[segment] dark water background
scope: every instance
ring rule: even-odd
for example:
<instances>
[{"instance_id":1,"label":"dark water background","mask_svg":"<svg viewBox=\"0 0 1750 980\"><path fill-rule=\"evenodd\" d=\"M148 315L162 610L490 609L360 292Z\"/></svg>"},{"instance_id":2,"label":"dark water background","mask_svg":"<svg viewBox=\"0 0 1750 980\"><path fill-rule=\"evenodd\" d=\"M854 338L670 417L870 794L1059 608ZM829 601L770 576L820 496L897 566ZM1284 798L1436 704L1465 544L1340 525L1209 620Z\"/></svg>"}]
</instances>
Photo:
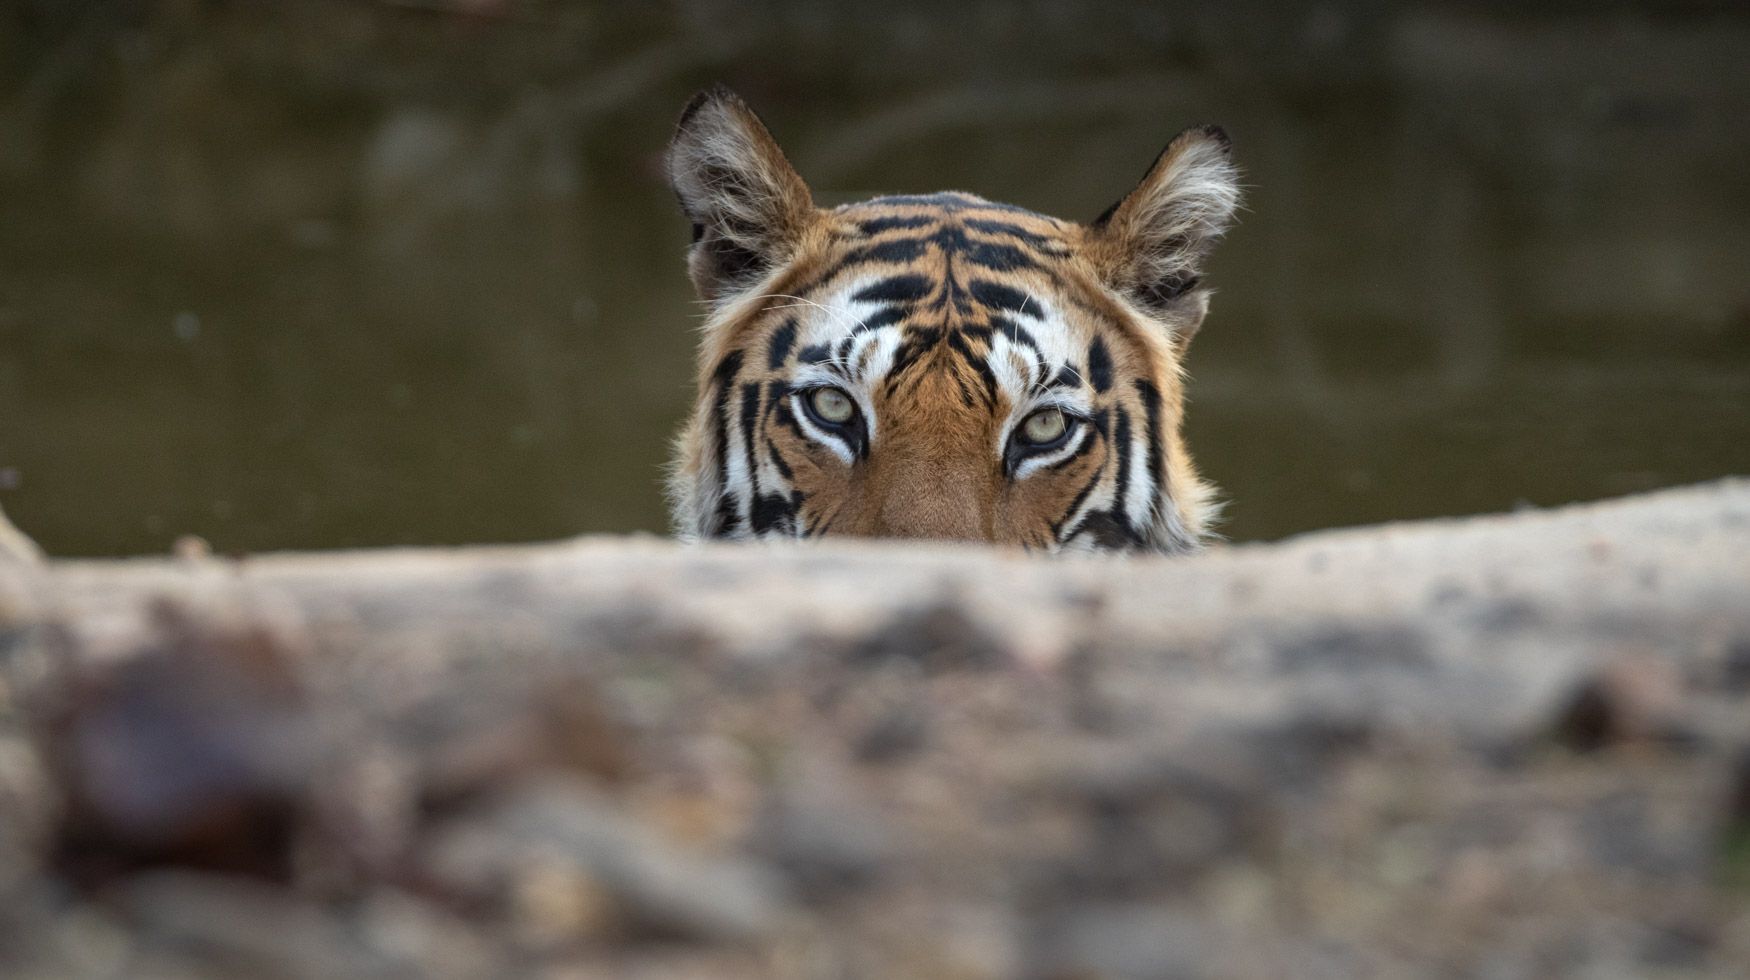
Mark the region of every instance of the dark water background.
<instances>
[{"instance_id":1,"label":"dark water background","mask_svg":"<svg viewBox=\"0 0 1750 980\"><path fill-rule=\"evenodd\" d=\"M0 503L53 554L149 553L192 531L226 551L509 540L665 527L658 482L669 436L688 405L695 313L680 265L687 232L657 174L660 149L687 94L720 79L758 107L824 204L887 191L963 188L1064 217L1089 218L1127 189L1170 135L1194 121L1226 124L1251 187L1248 212L1216 258L1214 311L1192 350L1190 446L1231 500L1227 534L1243 541L1333 525L1563 503L1750 471L1750 10L1741 3L980 3L658 2L620 5L502 0L88 3L16 0L0 5Z\"/></svg>"}]
</instances>

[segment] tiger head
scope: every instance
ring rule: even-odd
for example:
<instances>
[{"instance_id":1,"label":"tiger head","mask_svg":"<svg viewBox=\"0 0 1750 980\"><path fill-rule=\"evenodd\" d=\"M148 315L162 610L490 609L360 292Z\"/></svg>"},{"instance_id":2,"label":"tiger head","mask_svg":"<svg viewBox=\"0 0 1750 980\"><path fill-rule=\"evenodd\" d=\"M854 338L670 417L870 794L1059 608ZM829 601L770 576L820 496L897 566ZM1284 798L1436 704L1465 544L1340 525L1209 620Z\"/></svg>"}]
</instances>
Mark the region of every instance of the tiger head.
<instances>
[{"instance_id":1,"label":"tiger head","mask_svg":"<svg viewBox=\"0 0 1750 980\"><path fill-rule=\"evenodd\" d=\"M679 437L669 493L682 538L870 536L988 541L1048 552L1087 550L1186 552L1200 548L1214 509L1181 439L1183 356L1208 307L1201 263L1237 208L1238 188L1225 133L1214 127L1190 128L1172 140L1135 189L1089 225L1075 224L960 192L884 197L828 210L816 207L806 186L756 115L733 92L720 88L697 95L685 109L667 155L668 177L693 228L688 273L706 306L695 409Z\"/></svg>"}]
</instances>

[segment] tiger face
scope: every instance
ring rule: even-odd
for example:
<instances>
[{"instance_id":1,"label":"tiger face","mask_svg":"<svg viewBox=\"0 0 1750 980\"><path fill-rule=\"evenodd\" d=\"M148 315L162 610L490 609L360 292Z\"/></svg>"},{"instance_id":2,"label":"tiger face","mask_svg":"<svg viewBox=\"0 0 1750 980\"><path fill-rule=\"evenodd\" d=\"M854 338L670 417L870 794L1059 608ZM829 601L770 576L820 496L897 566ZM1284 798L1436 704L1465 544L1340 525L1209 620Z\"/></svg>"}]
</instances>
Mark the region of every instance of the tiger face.
<instances>
[{"instance_id":1,"label":"tiger face","mask_svg":"<svg viewBox=\"0 0 1750 980\"><path fill-rule=\"evenodd\" d=\"M1214 127L1188 129L1173 140L1136 188L1090 225L1072 223L959 192L887 197L821 210L757 116L733 93L720 88L696 96L684 112L666 158L670 181L694 227L688 272L709 313L701 341L696 405L679 438L670 489L676 528L683 538L866 536L986 541L1046 552L1087 550L1185 552L1201 548L1213 506L1181 440L1183 354L1208 309L1200 275L1204 256L1230 220L1239 196L1226 136Z\"/></svg>"}]
</instances>

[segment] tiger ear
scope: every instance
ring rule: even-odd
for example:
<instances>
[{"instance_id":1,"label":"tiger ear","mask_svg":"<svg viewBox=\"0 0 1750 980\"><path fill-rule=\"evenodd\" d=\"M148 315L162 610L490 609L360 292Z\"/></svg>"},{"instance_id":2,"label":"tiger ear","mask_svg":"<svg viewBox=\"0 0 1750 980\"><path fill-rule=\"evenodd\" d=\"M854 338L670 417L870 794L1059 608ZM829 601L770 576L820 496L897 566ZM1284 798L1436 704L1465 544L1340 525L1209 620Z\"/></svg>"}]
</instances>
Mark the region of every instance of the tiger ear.
<instances>
[{"instance_id":1,"label":"tiger ear","mask_svg":"<svg viewBox=\"0 0 1750 980\"><path fill-rule=\"evenodd\" d=\"M721 301L748 289L790 258L814 214L812 196L762 122L737 94L720 85L694 96L683 112L666 155L668 179L694 229L688 261L690 277L701 299Z\"/></svg>"},{"instance_id":2,"label":"tiger ear","mask_svg":"<svg viewBox=\"0 0 1750 980\"><path fill-rule=\"evenodd\" d=\"M1230 140L1220 127L1204 126L1184 130L1170 142L1135 189L1108 210L1090 226L1091 255L1106 284L1169 328L1178 344L1187 344L1201 325L1208 303L1208 291L1200 287L1203 264L1210 249L1226 230L1239 203L1238 171L1230 159Z\"/></svg>"}]
</instances>

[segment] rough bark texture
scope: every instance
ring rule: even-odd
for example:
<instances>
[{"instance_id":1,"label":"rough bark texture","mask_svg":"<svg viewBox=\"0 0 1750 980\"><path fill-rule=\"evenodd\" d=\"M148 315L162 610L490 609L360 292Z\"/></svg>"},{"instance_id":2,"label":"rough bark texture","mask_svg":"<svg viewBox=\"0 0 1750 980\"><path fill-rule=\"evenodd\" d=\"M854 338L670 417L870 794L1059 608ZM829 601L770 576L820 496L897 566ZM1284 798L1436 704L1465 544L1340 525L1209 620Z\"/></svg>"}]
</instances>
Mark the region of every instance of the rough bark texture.
<instances>
[{"instance_id":1,"label":"rough bark texture","mask_svg":"<svg viewBox=\"0 0 1750 980\"><path fill-rule=\"evenodd\" d=\"M1737 480L1564 510L1331 532L1183 560L1042 561L978 549L884 545L681 547L655 540L593 539L535 547L0 565L0 973L8 977L1022 977L1742 977L1750 967L1750 482Z\"/></svg>"}]
</instances>

